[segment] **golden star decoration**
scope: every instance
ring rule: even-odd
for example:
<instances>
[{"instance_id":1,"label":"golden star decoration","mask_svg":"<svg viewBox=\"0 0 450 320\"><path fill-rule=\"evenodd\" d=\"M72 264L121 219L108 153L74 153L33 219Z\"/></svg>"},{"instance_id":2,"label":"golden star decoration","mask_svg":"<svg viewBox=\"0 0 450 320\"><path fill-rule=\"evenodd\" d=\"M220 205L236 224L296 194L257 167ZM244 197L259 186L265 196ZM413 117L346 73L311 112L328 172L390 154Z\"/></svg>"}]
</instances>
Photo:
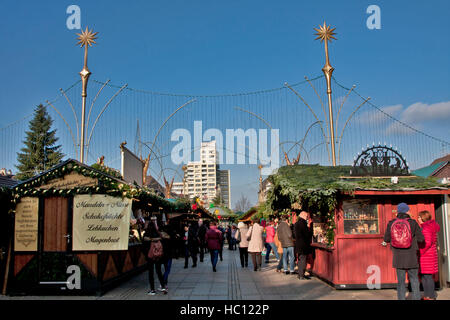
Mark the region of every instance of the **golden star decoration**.
<instances>
[{"instance_id":1,"label":"golden star decoration","mask_svg":"<svg viewBox=\"0 0 450 320\"><path fill-rule=\"evenodd\" d=\"M338 40L333 36L337 33L333 33L336 28L332 28L331 30L330 26L328 26L327 27L326 22L324 22L323 26L320 26L319 24L319 28L313 28L318 32L314 35L317 35L317 38L314 40L320 39L322 43L324 39L326 41L331 41L331 39Z\"/></svg>"},{"instance_id":2,"label":"golden star decoration","mask_svg":"<svg viewBox=\"0 0 450 320\"><path fill-rule=\"evenodd\" d=\"M79 45L82 47L86 45L87 46L92 46L92 44L96 44L96 41L94 41L98 38L95 36L99 33L97 32L94 33L93 30L89 30L87 26L85 31L82 30L81 34L76 34L80 37L77 38L78 42L77 45Z\"/></svg>"}]
</instances>

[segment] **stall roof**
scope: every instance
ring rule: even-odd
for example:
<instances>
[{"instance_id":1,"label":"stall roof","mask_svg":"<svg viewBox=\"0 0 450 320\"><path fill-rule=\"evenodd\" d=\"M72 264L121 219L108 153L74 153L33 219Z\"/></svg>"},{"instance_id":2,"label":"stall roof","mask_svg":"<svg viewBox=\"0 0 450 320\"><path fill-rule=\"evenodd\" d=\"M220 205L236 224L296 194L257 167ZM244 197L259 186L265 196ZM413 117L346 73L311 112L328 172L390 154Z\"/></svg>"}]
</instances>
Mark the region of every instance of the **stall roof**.
<instances>
[{"instance_id":1,"label":"stall roof","mask_svg":"<svg viewBox=\"0 0 450 320\"><path fill-rule=\"evenodd\" d=\"M16 180L9 176L6 176L0 175L0 187L4 187L11 188L13 187L21 181Z\"/></svg>"},{"instance_id":2,"label":"stall roof","mask_svg":"<svg viewBox=\"0 0 450 320\"><path fill-rule=\"evenodd\" d=\"M436 171L438 171L443 167L449 163L447 162L439 162L429 166L415 170L413 173L418 176L424 177L428 177L433 175Z\"/></svg>"},{"instance_id":3,"label":"stall roof","mask_svg":"<svg viewBox=\"0 0 450 320\"><path fill-rule=\"evenodd\" d=\"M29 183L45 176L52 172L57 171L57 170L66 166L70 163L81 167L84 169L88 170L88 171L97 173L103 176L114 180L123 184L131 185L131 184L123 180L116 177L110 175L102 171L93 168L74 159L69 159L62 162L61 162L50 169L46 171L42 172L42 173L24 181L22 181L16 185L19 187L23 186ZM80 174L86 176L90 176L86 173L88 172L79 171Z\"/></svg>"},{"instance_id":4,"label":"stall roof","mask_svg":"<svg viewBox=\"0 0 450 320\"><path fill-rule=\"evenodd\" d=\"M248 210L248 211L241 215L238 219L238 221L249 221L253 215L254 215L258 212L257 209L258 208L253 207Z\"/></svg>"},{"instance_id":5,"label":"stall roof","mask_svg":"<svg viewBox=\"0 0 450 320\"><path fill-rule=\"evenodd\" d=\"M398 183L391 183L391 177L350 177L349 173L352 167L350 166L338 166L334 167L315 165L295 165L291 166L280 167L277 173L269 177L271 181L275 182L274 185L289 189L294 189L299 191L332 189L341 191L364 190L395 190L402 191L429 190L433 189L444 190L449 190L450 185L440 183L438 179L431 177L424 178L412 175L408 176L398 177Z\"/></svg>"}]
</instances>

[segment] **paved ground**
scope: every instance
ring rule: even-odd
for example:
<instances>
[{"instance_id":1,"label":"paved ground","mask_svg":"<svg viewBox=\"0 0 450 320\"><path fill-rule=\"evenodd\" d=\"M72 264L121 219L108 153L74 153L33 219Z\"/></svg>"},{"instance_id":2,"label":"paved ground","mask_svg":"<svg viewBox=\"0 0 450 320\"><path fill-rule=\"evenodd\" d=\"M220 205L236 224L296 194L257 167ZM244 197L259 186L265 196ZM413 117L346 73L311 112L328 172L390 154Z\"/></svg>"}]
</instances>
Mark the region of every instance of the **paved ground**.
<instances>
[{"instance_id":1,"label":"paved ground","mask_svg":"<svg viewBox=\"0 0 450 320\"><path fill-rule=\"evenodd\" d=\"M396 290L336 290L320 280L313 277L310 281L299 281L295 275L287 275L275 272L277 262L273 257L268 265L263 262L262 271L254 272L250 262L249 268L241 268L238 251L231 251L225 248L223 256L224 260L218 263L217 272L213 272L209 258L209 254L205 256L206 260L195 268L184 269L184 259L174 260L169 278L169 293L165 295L161 293L151 297L146 294L149 289L147 272L138 275L117 287L109 291L100 297L94 296L71 297L57 296L44 297L40 296L16 297L0 296L0 300L73 299L91 300L95 299L106 300L235 300L352 300L396 300ZM438 292L438 300L450 300L450 289L445 289ZM160 286L155 275L156 281L156 287Z\"/></svg>"}]
</instances>

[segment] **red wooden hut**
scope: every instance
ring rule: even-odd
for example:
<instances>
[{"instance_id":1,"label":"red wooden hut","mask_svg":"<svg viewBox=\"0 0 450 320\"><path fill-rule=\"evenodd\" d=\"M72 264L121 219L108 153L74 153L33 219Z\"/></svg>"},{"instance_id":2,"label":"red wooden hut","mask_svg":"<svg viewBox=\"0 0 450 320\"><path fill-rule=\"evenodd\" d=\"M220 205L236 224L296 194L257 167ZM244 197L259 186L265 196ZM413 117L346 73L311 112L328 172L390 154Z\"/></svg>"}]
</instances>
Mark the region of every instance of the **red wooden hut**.
<instances>
[{"instance_id":1,"label":"red wooden hut","mask_svg":"<svg viewBox=\"0 0 450 320\"><path fill-rule=\"evenodd\" d=\"M375 177L349 176L352 166L327 167L315 165L282 166L276 174L269 177L273 186L268 195L268 202L266 206L274 210L289 212L294 208L309 211L314 220L314 252L307 267L313 274L339 289L358 288L378 288L376 284L380 284L379 288L393 288L397 282L395 270L392 266L392 255L390 247L381 245L389 221L395 217L398 203L405 202L409 205L412 218L417 220L418 212L427 209L441 226L439 238L444 248L446 224L444 196L450 194L449 184L444 185L436 179L405 175L391 181L391 177ZM440 265L440 271L435 280L442 286L447 284L447 272ZM440 252L440 261L444 261L444 252Z\"/></svg>"},{"instance_id":2,"label":"red wooden hut","mask_svg":"<svg viewBox=\"0 0 450 320\"><path fill-rule=\"evenodd\" d=\"M417 220L418 213L423 210L428 210L441 226L444 220L437 210L442 204L442 195L450 193L449 188L435 188L437 189L415 190L356 190L351 194L341 191L338 198L338 205L335 212L335 239L332 246L316 243L312 244L315 249L314 259L309 266L312 273L339 289L358 288L369 288L376 283L378 277L381 288L395 288L397 282L395 270L392 266L392 255L390 247L381 245L388 222L396 216L397 204L404 201L409 205L411 217ZM443 285L445 282L440 274L435 276L435 281Z\"/></svg>"}]
</instances>

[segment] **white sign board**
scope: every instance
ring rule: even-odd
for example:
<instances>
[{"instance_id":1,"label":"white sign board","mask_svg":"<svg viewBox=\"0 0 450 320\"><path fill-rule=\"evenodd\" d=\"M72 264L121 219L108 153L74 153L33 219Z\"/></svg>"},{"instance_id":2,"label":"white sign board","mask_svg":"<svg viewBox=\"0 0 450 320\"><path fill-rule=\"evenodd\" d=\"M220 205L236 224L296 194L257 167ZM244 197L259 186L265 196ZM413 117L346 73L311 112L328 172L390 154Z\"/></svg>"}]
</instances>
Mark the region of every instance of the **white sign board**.
<instances>
[{"instance_id":1,"label":"white sign board","mask_svg":"<svg viewBox=\"0 0 450 320\"><path fill-rule=\"evenodd\" d=\"M127 198L124 199L105 195L74 195L73 212L73 251L88 251L93 250L98 251L121 250L128 250L130 220L132 200Z\"/></svg>"}]
</instances>

